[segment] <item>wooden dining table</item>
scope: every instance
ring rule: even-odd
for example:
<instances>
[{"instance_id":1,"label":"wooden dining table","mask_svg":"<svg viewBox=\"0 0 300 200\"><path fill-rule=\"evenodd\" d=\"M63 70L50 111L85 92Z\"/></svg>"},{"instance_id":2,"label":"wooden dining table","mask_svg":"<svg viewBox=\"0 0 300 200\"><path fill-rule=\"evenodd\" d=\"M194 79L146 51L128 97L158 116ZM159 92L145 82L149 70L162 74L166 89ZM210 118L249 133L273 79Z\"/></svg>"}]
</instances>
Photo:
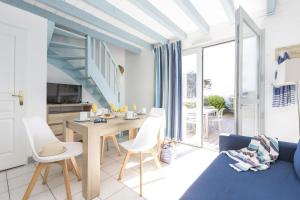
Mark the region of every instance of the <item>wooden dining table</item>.
<instances>
[{"instance_id":1,"label":"wooden dining table","mask_svg":"<svg viewBox=\"0 0 300 200\"><path fill-rule=\"evenodd\" d=\"M132 120L128 120L123 117L117 117L112 119L108 119L106 123L82 122L78 122L71 120L65 121L65 138L66 142L70 142L74 141L74 132L81 134L82 136L83 151L82 156L82 192L83 196L86 200L90 200L99 196L101 191L100 186L100 151L101 147L100 136L103 136L116 133L123 131L129 130L129 138L130 140L133 136L141 126L147 117L146 115L139 115L137 119Z\"/></svg>"}]
</instances>

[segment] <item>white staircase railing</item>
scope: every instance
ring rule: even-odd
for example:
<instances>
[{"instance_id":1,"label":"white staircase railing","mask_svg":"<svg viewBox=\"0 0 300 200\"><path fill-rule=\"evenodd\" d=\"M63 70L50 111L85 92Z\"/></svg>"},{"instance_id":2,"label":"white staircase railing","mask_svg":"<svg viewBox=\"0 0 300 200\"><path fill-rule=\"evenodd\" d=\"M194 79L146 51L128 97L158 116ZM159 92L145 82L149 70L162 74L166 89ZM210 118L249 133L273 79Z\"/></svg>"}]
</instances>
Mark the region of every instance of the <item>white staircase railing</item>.
<instances>
[{"instance_id":1,"label":"white staircase railing","mask_svg":"<svg viewBox=\"0 0 300 200\"><path fill-rule=\"evenodd\" d=\"M88 70L87 69L88 77L92 78L95 83L101 91L109 103L113 103L119 106L120 102L120 80L119 82L121 76L120 71L108 48L104 42L94 38L87 36L87 46L86 48L87 52L86 59Z\"/></svg>"}]
</instances>

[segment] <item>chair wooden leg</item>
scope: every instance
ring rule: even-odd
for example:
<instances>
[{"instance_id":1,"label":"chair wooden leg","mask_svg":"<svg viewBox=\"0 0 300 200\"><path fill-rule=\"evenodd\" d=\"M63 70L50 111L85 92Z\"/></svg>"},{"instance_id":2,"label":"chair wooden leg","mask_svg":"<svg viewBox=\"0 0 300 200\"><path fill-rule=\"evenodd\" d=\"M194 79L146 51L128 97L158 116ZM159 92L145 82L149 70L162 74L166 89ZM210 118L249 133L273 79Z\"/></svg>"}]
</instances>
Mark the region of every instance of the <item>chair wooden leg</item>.
<instances>
[{"instance_id":1,"label":"chair wooden leg","mask_svg":"<svg viewBox=\"0 0 300 200\"><path fill-rule=\"evenodd\" d=\"M114 144L116 149L117 149L117 153L120 157L121 155L121 153L117 139L115 135L113 135L112 138Z\"/></svg>"},{"instance_id":2,"label":"chair wooden leg","mask_svg":"<svg viewBox=\"0 0 300 200\"><path fill-rule=\"evenodd\" d=\"M72 198L70 184L69 175L68 171L67 160L63 160L65 161L62 161L63 172L64 176L64 182L66 191L67 199L67 200L71 200Z\"/></svg>"},{"instance_id":3,"label":"chair wooden leg","mask_svg":"<svg viewBox=\"0 0 300 200\"><path fill-rule=\"evenodd\" d=\"M70 157L71 163L72 163L75 174L77 177L78 181L82 180L81 179L81 175L80 170L78 166L75 158L73 156L71 159Z\"/></svg>"},{"instance_id":4,"label":"chair wooden leg","mask_svg":"<svg viewBox=\"0 0 300 200\"><path fill-rule=\"evenodd\" d=\"M49 174L50 168L50 164L48 164L45 171L43 178L43 182L41 183L46 184L47 183L47 179Z\"/></svg>"},{"instance_id":5,"label":"chair wooden leg","mask_svg":"<svg viewBox=\"0 0 300 200\"><path fill-rule=\"evenodd\" d=\"M127 164L131 154L130 152L127 152L122 165L119 175L118 180L121 180L123 178L124 174L125 168Z\"/></svg>"},{"instance_id":6,"label":"chair wooden leg","mask_svg":"<svg viewBox=\"0 0 300 200\"><path fill-rule=\"evenodd\" d=\"M157 148L158 158L160 159L162 144L163 144L163 140L161 138L159 133L158 135L157 142L158 140L157 144Z\"/></svg>"},{"instance_id":7,"label":"chair wooden leg","mask_svg":"<svg viewBox=\"0 0 300 200\"><path fill-rule=\"evenodd\" d=\"M109 144L110 143L106 142L106 151L109 151Z\"/></svg>"},{"instance_id":8,"label":"chair wooden leg","mask_svg":"<svg viewBox=\"0 0 300 200\"><path fill-rule=\"evenodd\" d=\"M102 136L101 139L101 149L100 160L100 164L104 163L103 162L104 156L104 150L105 140L105 136Z\"/></svg>"},{"instance_id":9,"label":"chair wooden leg","mask_svg":"<svg viewBox=\"0 0 300 200\"><path fill-rule=\"evenodd\" d=\"M142 179L143 169L143 154L144 153L140 152L140 196L142 197L143 196L142 192L143 190L142 191L143 183Z\"/></svg>"},{"instance_id":10,"label":"chair wooden leg","mask_svg":"<svg viewBox=\"0 0 300 200\"><path fill-rule=\"evenodd\" d=\"M47 165L43 163L39 163L38 166L37 166L35 171L30 182L26 191L22 199L23 200L28 200L33 189L38 177L39 177L40 174L42 170L42 169Z\"/></svg>"},{"instance_id":11,"label":"chair wooden leg","mask_svg":"<svg viewBox=\"0 0 300 200\"><path fill-rule=\"evenodd\" d=\"M155 162L158 169L162 168L161 167L159 159L157 154L154 149L152 149L150 150Z\"/></svg>"}]
</instances>

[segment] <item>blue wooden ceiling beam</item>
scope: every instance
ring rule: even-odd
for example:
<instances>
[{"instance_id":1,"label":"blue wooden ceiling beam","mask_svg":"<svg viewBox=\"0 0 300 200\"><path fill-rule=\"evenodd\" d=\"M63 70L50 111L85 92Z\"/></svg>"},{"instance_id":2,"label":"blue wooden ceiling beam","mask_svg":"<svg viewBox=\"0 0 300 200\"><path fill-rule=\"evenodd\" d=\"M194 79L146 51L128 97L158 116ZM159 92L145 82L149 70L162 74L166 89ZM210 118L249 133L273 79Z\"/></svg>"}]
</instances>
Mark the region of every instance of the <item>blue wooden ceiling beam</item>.
<instances>
[{"instance_id":1,"label":"blue wooden ceiling beam","mask_svg":"<svg viewBox=\"0 0 300 200\"><path fill-rule=\"evenodd\" d=\"M101 19L89 13L70 4L60 0L36 0L47 5L57 10L59 10L67 14L77 18L81 20L91 24L115 35L125 39L137 45L141 46L148 49L152 49L152 45L136 36L133 35L109 23L108 23Z\"/></svg>"},{"instance_id":2,"label":"blue wooden ceiling beam","mask_svg":"<svg viewBox=\"0 0 300 200\"><path fill-rule=\"evenodd\" d=\"M115 18L134 29L143 34L161 43L167 43L168 41L166 38L154 31L150 28L143 24L142 23L116 7L104 0L86 0L84 1L110 16Z\"/></svg>"},{"instance_id":3,"label":"blue wooden ceiling beam","mask_svg":"<svg viewBox=\"0 0 300 200\"><path fill-rule=\"evenodd\" d=\"M194 6L190 1L191 0L175 0L175 1L179 7L185 14L185 15L189 17L198 28L204 33L208 33L209 31L209 26L205 19L203 18Z\"/></svg>"},{"instance_id":4,"label":"blue wooden ceiling beam","mask_svg":"<svg viewBox=\"0 0 300 200\"><path fill-rule=\"evenodd\" d=\"M267 0L267 15L273 15L275 13L276 7L276 2L277 4L276 0Z\"/></svg>"},{"instance_id":5,"label":"blue wooden ceiling beam","mask_svg":"<svg viewBox=\"0 0 300 200\"><path fill-rule=\"evenodd\" d=\"M85 26L68 19L65 18L48 11L25 2L21 0L0 0L1 1L8 4L13 6L30 12L45 18L54 22L62 26L76 31L82 34L86 34L90 35L90 36L114 45L125 49L130 51L134 53L140 53L141 49L135 46L128 43L112 37L105 34L89 28Z\"/></svg>"},{"instance_id":6,"label":"blue wooden ceiling beam","mask_svg":"<svg viewBox=\"0 0 300 200\"><path fill-rule=\"evenodd\" d=\"M235 19L235 7L233 1L234 0L220 0L221 3L226 14L228 18L231 23L234 23Z\"/></svg>"},{"instance_id":7,"label":"blue wooden ceiling beam","mask_svg":"<svg viewBox=\"0 0 300 200\"><path fill-rule=\"evenodd\" d=\"M131 2L137 7L145 13L163 26L165 27L178 38L183 39L187 37L187 34L181 29L171 20L160 11L147 0L128 0Z\"/></svg>"}]
</instances>

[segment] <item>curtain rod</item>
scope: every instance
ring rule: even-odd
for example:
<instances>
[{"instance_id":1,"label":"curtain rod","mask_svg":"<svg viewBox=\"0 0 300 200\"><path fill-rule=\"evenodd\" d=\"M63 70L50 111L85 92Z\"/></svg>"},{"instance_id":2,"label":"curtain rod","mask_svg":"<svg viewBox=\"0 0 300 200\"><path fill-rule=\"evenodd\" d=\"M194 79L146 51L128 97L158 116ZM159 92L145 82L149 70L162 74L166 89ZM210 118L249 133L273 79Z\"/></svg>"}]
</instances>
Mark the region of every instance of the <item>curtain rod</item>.
<instances>
[{"instance_id":1,"label":"curtain rod","mask_svg":"<svg viewBox=\"0 0 300 200\"><path fill-rule=\"evenodd\" d=\"M160 47L166 44L169 44L174 43L178 41L182 41L179 39L170 39L172 40L168 40L167 43L164 44L160 43L153 44L154 49L155 48Z\"/></svg>"}]
</instances>

